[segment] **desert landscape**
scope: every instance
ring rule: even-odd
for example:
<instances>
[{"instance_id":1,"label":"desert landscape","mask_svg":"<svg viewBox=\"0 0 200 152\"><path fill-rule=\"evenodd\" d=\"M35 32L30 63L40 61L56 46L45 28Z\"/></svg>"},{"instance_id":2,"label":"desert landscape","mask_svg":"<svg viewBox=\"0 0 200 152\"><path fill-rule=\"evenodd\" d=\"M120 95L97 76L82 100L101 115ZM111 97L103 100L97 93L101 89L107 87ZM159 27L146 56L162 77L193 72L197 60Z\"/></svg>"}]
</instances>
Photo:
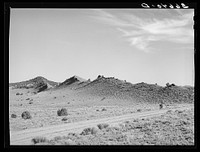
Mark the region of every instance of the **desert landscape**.
<instances>
[{"instance_id":1,"label":"desert landscape","mask_svg":"<svg viewBox=\"0 0 200 152\"><path fill-rule=\"evenodd\" d=\"M47 6L43 8L46 3L39 3L39 7L21 8L19 3L16 8L10 5L4 12L8 12L8 46L4 47L9 49L7 53L9 57L9 101L5 102L9 104L9 135L10 139L7 146L24 145L34 146L75 145L120 145L141 146L146 145L195 146L194 110L195 106L194 96L195 88L195 49L194 45L195 35L194 17L195 13L194 8L184 9L135 9L129 6L124 8L104 7L71 7L66 3L61 5L61 9Z\"/></svg>"},{"instance_id":2,"label":"desert landscape","mask_svg":"<svg viewBox=\"0 0 200 152\"><path fill-rule=\"evenodd\" d=\"M63 82L54 82L40 76L33 79L21 82L9 84L9 111L10 137L11 145L194 145L194 87L188 86L178 86L169 83L164 87L154 84L140 83L134 84L112 77L106 77L99 75L95 80L85 79L78 76L73 76L67 79Z\"/></svg>"}]
</instances>

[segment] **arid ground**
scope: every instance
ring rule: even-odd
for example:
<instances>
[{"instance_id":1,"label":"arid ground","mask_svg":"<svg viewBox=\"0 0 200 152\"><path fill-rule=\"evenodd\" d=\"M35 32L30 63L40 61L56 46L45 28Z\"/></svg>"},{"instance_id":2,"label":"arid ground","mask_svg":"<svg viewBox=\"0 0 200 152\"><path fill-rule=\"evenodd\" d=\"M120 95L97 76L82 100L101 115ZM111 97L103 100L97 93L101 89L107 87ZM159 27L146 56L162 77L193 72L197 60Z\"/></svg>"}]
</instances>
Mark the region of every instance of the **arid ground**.
<instances>
[{"instance_id":1,"label":"arid ground","mask_svg":"<svg viewBox=\"0 0 200 152\"><path fill-rule=\"evenodd\" d=\"M57 83L49 81L42 77L38 77L31 80L9 85L9 115L10 135L11 145L19 144L48 145L194 145L194 88L189 86L177 86L173 84L162 87L155 84L149 84L143 83L133 84L113 78L107 78L100 76L93 81L81 79L80 77L75 76L61 83ZM66 126L66 131L59 134L50 134L63 129L63 126ZM64 113L59 115L57 111L63 108L67 109ZM160 102L165 106L160 110ZM28 116L21 114L26 111ZM75 128L70 130L70 125ZM39 136L41 129L43 134ZM143 118L139 117L143 113Z\"/></svg>"}]
</instances>

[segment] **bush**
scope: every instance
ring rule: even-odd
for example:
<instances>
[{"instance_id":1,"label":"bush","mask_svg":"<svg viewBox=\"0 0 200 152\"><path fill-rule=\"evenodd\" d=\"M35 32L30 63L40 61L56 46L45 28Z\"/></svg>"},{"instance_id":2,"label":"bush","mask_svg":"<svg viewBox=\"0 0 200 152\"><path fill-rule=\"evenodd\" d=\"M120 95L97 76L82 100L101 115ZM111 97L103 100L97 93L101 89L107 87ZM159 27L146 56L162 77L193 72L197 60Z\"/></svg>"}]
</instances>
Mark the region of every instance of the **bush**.
<instances>
[{"instance_id":1,"label":"bush","mask_svg":"<svg viewBox=\"0 0 200 152\"><path fill-rule=\"evenodd\" d=\"M108 127L109 125L110 124L103 123L101 124L99 124L97 125L99 129L103 129Z\"/></svg>"},{"instance_id":2,"label":"bush","mask_svg":"<svg viewBox=\"0 0 200 152\"><path fill-rule=\"evenodd\" d=\"M32 118L29 112L28 111L24 111L21 116L22 116L23 119L31 119Z\"/></svg>"},{"instance_id":3,"label":"bush","mask_svg":"<svg viewBox=\"0 0 200 152\"><path fill-rule=\"evenodd\" d=\"M76 142L71 140L72 139L67 139L69 140L66 140L61 144L66 145L76 145Z\"/></svg>"},{"instance_id":4,"label":"bush","mask_svg":"<svg viewBox=\"0 0 200 152\"><path fill-rule=\"evenodd\" d=\"M160 103L162 104L159 104L159 109L163 109L164 108L164 104Z\"/></svg>"},{"instance_id":5,"label":"bush","mask_svg":"<svg viewBox=\"0 0 200 152\"><path fill-rule=\"evenodd\" d=\"M12 114L11 117L12 118L16 118L18 116L16 114Z\"/></svg>"},{"instance_id":6,"label":"bush","mask_svg":"<svg viewBox=\"0 0 200 152\"><path fill-rule=\"evenodd\" d=\"M91 131L91 134L96 134L98 131L99 130L95 127L93 127Z\"/></svg>"},{"instance_id":7,"label":"bush","mask_svg":"<svg viewBox=\"0 0 200 152\"><path fill-rule=\"evenodd\" d=\"M101 100L102 101L106 99L104 96Z\"/></svg>"},{"instance_id":8,"label":"bush","mask_svg":"<svg viewBox=\"0 0 200 152\"><path fill-rule=\"evenodd\" d=\"M96 134L98 131L98 129L94 127L92 128L86 128L82 131L81 135L83 135Z\"/></svg>"},{"instance_id":9,"label":"bush","mask_svg":"<svg viewBox=\"0 0 200 152\"><path fill-rule=\"evenodd\" d=\"M81 135L87 135L91 133L91 128L85 128L81 133Z\"/></svg>"},{"instance_id":10,"label":"bush","mask_svg":"<svg viewBox=\"0 0 200 152\"><path fill-rule=\"evenodd\" d=\"M67 121L69 119L65 117L61 119L63 120L61 121Z\"/></svg>"},{"instance_id":11,"label":"bush","mask_svg":"<svg viewBox=\"0 0 200 152\"><path fill-rule=\"evenodd\" d=\"M104 107L102 110L103 111L107 111Z\"/></svg>"},{"instance_id":12,"label":"bush","mask_svg":"<svg viewBox=\"0 0 200 152\"><path fill-rule=\"evenodd\" d=\"M46 142L47 144L48 140L44 137L36 137L31 140L33 144L41 143L45 143Z\"/></svg>"},{"instance_id":13,"label":"bush","mask_svg":"<svg viewBox=\"0 0 200 152\"><path fill-rule=\"evenodd\" d=\"M55 136L53 140L55 141L58 141L62 139L62 137L61 136L57 136L56 137Z\"/></svg>"},{"instance_id":14,"label":"bush","mask_svg":"<svg viewBox=\"0 0 200 152\"><path fill-rule=\"evenodd\" d=\"M59 116L64 116L68 115L67 109L65 108L63 108L59 110L58 109L57 114Z\"/></svg>"}]
</instances>

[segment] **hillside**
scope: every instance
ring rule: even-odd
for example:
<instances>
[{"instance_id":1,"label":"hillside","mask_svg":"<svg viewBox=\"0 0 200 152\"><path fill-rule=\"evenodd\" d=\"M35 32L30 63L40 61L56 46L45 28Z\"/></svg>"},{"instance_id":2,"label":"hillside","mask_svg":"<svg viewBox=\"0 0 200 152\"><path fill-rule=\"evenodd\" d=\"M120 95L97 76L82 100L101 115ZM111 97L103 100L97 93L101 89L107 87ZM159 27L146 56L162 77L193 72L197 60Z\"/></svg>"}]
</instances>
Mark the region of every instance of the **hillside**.
<instances>
[{"instance_id":1,"label":"hillside","mask_svg":"<svg viewBox=\"0 0 200 152\"><path fill-rule=\"evenodd\" d=\"M164 103L168 104L173 103L194 103L194 87L188 86L177 86L174 84L168 84L164 87L156 84L148 84L143 82L135 84L122 80L112 77L106 77L99 75L94 81L87 80L77 76L73 76L67 79L63 82L59 84L56 82L50 81L42 77L37 77L33 79L26 81L15 83L8 84L14 88L24 88L28 89L33 88L34 91L39 92L49 89L53 88L54 90L59 92L60 89L67 89L72 91L71 94L73 93L73 96L78 96L83 99L86 96L90 96L95 98L97 97L109 99L116 99L132 101L139 103Z\"/></svg>"},{"instance_id":2,"label":"hillside","mask_svg":"<svg viewBox=\"0 0 200 152\"><path fill-rule=\"evenodd\" d=\"M155 84L149 84L142 82L143 83L131 84L131 83L120 80L113 77L108 77L108 78L101 76L98 77L98 78L91 82L76 89L79 93L85 94L89 94L95 96L109 97L112 98L120 99L135 100L140 102L159 103L163 102L168 103L189 103L193 102L194 98L194 88L190 87L183 87L174 85L169 85L165 87L160 86Z\"/></svg>"},{"instance_id":3,"label":"hillside","mask_svg":"<svg viewBox=\"0 0 200 152\"><path fill-rule=\"evenodd\" d=\"M74 89L78 88L87 84L90 83L90 80L87 80L77 76L73 76L67 79L63 82L58 85L55 89L59 89L58 88L60 89L63 88Z\"/></svg>"},{"instance_id":4,"label":"hillside","mask_svg":"<svg viewBox=\"0 0 200 152\"><path fill-rule=\"evenodd\" d=\"M188 107L189 105L194 106L194 87L188 86L177 86L173 84L167 84L165 87L154 84L148 84L143 82L134 84L112 77L99 76L93 81L82 79L76 76L67 79L63 82L59 84L48 80L42 77L37 77L31 80L10 84L9 93L9 109L10 127L12 131L16 131L33 128L38 128L48 126L81 121L93 120L115 116L118 116L127 114L131 114L154 110L159 110L159 103L166 103L166 109L184 106ZM27 111L30 113L31 117L28 121L23 118L21 114ZM58 115L58 111L64 108L67 109L67 115L61 116Z\"/></svg>"},{"instance_id":5,"label":"hillside","mask_svg":"<svg viewBox=\"0 0 200 152\"><path fill-rule=\"evenodd\" d=\"M33 89L37 91L38 92L44 91L44 90L52 88L58 85L58 83L56 82L51 81L43 77L39 76L38 77L25 81L14 83L9 83L9 87L13 87L13 89L25 88L26 89Z\"/></svg>"}]
</instances>

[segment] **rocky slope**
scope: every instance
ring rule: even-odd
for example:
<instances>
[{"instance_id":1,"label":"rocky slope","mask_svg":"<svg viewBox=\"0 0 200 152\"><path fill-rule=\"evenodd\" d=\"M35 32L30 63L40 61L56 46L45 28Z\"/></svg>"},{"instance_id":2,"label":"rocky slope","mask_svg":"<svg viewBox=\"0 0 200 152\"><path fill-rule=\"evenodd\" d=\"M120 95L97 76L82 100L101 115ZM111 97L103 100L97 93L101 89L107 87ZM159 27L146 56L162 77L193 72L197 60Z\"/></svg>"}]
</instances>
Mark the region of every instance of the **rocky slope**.
<instances>
[{"instance_id":1,"label":"rocky slope","mask_svg":"<svg viewBox=\"0 0 200 152\"><path fill-rule=\"evenodd\" d=\"M15 89L23 88L28 89L32 89L36 92L40 92L54 87L58 85L58 82L54 82L47 79L43 77L39 76L38 77L25 81L14 83L9 83L9 87L13 87L11 88Z\"/></svg>"},{"instance_id":2,"label":"rocky slope","mask_svg":"<svg viewBox=\"0 0 200 152\"><path fill-rule=\"evenodd\" d=\"M100 75L93 81L87 80L77 76L70 77L63 82L59 84L56 82L50 81L42 77L37 77L30 80L17 83L12 83L8 85L14 88L33 88L36 92L40 92L49 89L54 88L54 90L66 89L71 90L74 96L79 96L84 97L85 95L95 97L100 97L106 99L108 98L124 100L135 101L139 103L143 102L154 103L167 103L165 104L174 103L194 103L194 87L188 86L177 86L174 84L167 83L165 87L154 84L148 84L143 82L135 84L130 83L122 80L117 79L113 77L105 77Z\"/></svg>"},{"instance_id":3,"label":"rocky slope","mask_svg":"<svg viewBox=\"0 0 200 152\"><path fill-rule=\"evenodd\" d=\"M60 88L58 89L64 88L73 89L73 90L81 87L82 86L86 85L86 84L90 83L90 80L87 80L77 76L73 76L67 79L63 82L59 84L56 88Z\"/></svg>"},{"instance_id":4,"label":"rocky slope","mask_svg":"<svg viewBox=\"0 0 200 152\"><path fill-rule=\"evenodd\" d=\"M187 87L177 86L173 84L163 87L155 84L149 84L142 82L143 83L132 84L128 82L114 78L115 77L109 77L107 78L102 76L98 76L98 78L91 82L76 89L79 93L90 94L90 95L106 97L110 97L120 99L135 100L140 102L159 103L192 103L194 100L194 88L192 87Z\"/></svg>"}]
</instances>

